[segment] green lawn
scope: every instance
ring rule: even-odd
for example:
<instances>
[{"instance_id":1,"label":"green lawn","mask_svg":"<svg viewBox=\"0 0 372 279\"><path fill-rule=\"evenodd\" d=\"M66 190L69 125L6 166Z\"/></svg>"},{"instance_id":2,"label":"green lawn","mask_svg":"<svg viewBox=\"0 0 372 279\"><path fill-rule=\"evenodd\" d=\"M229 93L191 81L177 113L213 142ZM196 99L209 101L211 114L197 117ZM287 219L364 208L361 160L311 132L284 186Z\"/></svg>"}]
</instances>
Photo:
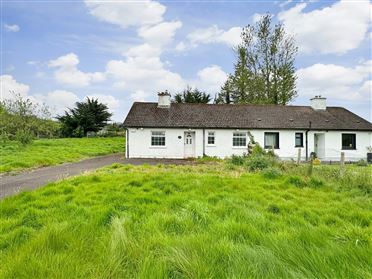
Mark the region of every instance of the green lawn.
<instances>
[{"instance_id":1,"label":"green lawn","mask_svg":"<svg viewBox=\"0 0 372 279\"><path fill-rule=\"evenodd\" d=\"M111 138L77 138L55 139L46 139L36 140L30 144L25 146L13 141L0 142L0 173L20 170L37 167L53 165L68 162L77 161L89 157L119 152L124 152L124 143L125 139L121 137L113 137Z\"/></svg>"},{"instance_id":2,"label":"green lawn","mask_svg":"<svg viewBox=\"0 0 372 279\"><path fill-rule=\"evenodd\" d=\"M25 192L0 202L0 277L5 278L364 278L372 278L372 205L371 198L372 194L371 167L348 167L346 175L342 178L338 177L337 167L319 166L314 168L313 178L304 177L305 167L289 167L284 175L276 172L248 173L244 168L229 165L224 162L212 162L207 164L188 166L124 166L116 164L89 174L54 183L32 192Z\"/></svg>"}]
</instances>

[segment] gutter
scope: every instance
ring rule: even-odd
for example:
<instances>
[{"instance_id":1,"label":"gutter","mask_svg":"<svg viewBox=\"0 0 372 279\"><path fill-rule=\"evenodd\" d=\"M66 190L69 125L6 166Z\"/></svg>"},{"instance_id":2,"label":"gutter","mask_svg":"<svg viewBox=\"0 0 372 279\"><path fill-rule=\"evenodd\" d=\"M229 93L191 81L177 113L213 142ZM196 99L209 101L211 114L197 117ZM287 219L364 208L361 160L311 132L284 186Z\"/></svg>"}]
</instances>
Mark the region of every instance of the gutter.
<instances>
[{"instance_id":1,"label":"gutter","mask_svg":"<svg viewBox=\"0 0 372 279\"><path fill-rule=\"evenodd\" d=\"M306 130L305 135L306 140L305 144L306 148L306 160L307 162L309 157L308 154L308 133L311 129L312 123L313 122L309 121L309 128Z\"/></svg>"},{"instance_id":2,"label":"gutter","mask_svg":"<svg viewBox=\"0 0 372 279\"><path fill-rule=\"evenodd\" d=\"M205 129L203 129L203 158L205 155Z\"/></svg>"}]
</instances>

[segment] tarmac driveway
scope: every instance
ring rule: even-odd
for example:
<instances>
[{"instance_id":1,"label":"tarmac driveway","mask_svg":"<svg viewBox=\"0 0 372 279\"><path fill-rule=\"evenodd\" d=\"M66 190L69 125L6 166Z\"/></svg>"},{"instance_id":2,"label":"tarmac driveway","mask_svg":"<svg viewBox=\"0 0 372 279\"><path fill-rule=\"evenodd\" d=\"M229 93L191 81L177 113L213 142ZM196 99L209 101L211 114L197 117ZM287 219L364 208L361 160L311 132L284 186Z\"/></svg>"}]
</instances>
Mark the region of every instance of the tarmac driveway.
<instances>
[{"instance_id":1,"label":"tarmac driveway","mask_svg":"<svg viewBox=\"0 0 372 279\"><path fill-rule=\"evenodd\" d=\"M123 153L119 153L92 158L73 163L68 163L60 165L35 169L28 171L26 171L16 175L0 175L0 199L17 193L23 190L31 189L35 189L48 183L68 177L78 175L86 171L94 170L98 168L110 165L114 163L129 164L137 165L146 164L154 165L159 164L187 164L191 161L170 159L125 159Z\"/></svg>"}]
</instances>

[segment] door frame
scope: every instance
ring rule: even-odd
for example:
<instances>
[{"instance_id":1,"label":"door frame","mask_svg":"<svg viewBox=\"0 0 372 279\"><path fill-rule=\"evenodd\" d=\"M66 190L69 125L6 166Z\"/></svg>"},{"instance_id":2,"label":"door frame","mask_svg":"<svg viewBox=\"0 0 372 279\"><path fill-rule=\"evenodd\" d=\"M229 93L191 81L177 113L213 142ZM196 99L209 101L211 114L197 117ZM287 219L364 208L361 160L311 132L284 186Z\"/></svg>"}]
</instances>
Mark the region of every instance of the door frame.
<instances>
[{"instance_id":1,"label":"door frame","mask_svg":"<svg viewBox=\"0 0 372 279\"><path fill-rule=\"evenodd\" d=\"M195 141L196 135L195 131L185 131L184 134L184 158L194 158L196 157L195 152ZM189 153L186 151L187 145L192 145L191 148L191 152ZM191 135L191 144L188 144L187 142L190 138L187 136Z\"/></svg>"}]
</instances>

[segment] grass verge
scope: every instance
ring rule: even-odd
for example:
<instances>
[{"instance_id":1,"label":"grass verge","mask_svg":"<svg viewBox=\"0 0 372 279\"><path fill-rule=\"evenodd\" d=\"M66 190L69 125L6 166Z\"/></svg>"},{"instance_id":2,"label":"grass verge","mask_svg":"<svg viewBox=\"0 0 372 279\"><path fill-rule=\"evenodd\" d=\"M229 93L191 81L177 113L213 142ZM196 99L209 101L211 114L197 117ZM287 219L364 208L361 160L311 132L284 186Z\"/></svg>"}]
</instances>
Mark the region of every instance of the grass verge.
<instances>
[{"instance_id":1,"label":"grass verge","mask_svg":"<svg viewBox=\"0 0 372 279\"><path fill-rule=\"evenodd\" d=\"M34 140L31 144L23 146L23 145L17 142L10 141L0 142L0 173L23 170L23 169L46 166L54 165L66 162L71 162L80 160L85 158L119 152L124 152L125 139L121 137L105 138L76 138L54 139L48 139Z\"/></svg>"}]
</instances>

